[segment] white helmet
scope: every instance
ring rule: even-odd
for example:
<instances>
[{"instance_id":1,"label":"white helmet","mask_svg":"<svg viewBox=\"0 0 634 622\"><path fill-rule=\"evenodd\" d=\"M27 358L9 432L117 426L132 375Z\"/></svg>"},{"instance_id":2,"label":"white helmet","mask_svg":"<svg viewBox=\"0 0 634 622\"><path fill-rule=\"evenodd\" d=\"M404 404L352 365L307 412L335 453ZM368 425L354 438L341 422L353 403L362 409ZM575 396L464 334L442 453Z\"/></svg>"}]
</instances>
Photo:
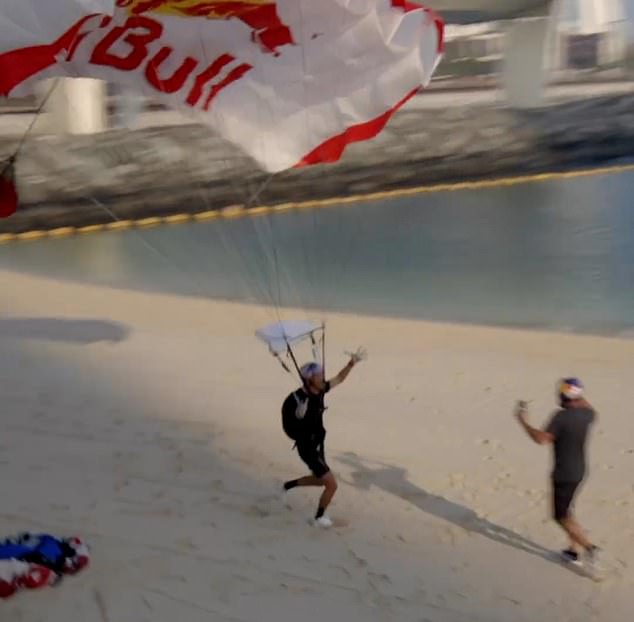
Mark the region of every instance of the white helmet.
<instances>
[{"instance_id":1,"label":"white helmet","mask_svg":"<svg viewBox=\"0 0 634 622\"><path fill-rule=\"evenodd\" d=\"M300 372L301 377L305 380L309 380L313 377L322 373L323 373L323 369L321 365L316 362L309 362L301 367Z\"/></svg>"}]
</instances>

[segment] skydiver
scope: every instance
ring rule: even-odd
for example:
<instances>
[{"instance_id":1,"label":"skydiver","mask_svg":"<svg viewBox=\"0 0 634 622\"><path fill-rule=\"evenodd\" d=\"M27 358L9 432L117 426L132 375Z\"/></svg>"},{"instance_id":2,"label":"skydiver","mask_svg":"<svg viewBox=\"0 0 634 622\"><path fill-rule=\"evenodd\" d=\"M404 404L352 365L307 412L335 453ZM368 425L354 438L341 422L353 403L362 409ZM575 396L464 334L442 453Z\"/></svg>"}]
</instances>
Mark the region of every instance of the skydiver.
<instances>
[{"instance_id":1,"label":"skydiver","mask_svg":"<svg viewBox=\"0 0 634 622\"><path fill-rule=\"evenodd\" d=\"M313 474L285 482L284 491L297 487L312 486L324 488L313 521L316 525L327 528L333 525L332 521L325 513L337 489L337 481L326 461L325 454L325 440L326 432L323 422L323 414L326 409L324 402L325 394L345 380L353 367L368 356L363 348L359 348L355 353L351 354L349 362L336 376L329 380L325 380L322 366L315 362L306 363L300 370L303 386L288 395L282 405L282 419L284 430L295 443L299 456Z\"/></svg>"}]
</instances>

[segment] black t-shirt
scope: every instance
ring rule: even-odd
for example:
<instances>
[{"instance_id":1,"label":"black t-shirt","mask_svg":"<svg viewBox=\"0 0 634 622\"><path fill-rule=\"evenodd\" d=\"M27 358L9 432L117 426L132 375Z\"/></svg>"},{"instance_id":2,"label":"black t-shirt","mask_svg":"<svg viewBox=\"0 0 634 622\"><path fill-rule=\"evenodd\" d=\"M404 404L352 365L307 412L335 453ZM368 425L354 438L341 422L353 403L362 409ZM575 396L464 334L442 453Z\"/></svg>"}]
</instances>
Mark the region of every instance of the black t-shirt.
<instances>
[{"instance_id":1,"label":"black t-shirt","mask_svg":"<svg viewBox=\"0 0 634 622\"><path fill-rule=\"evenodd\" d=\"M311 443L318 444L322 442L326 433L323 423L323 414L325 410L324 400L325 394L330 391L330 385L327 381L323 390L318 394L311 393L301 388L288 395L283 404L282 409L283 416L286 421L292 422L293 434L297 442ZM300 407L303 403L305 407L305 414L301 417Z\"/></svg>"},{"instance_id":2,"label":"black t-shirt","mask_svg":"<svg viewBox=\"0 0 634 622\"><path fill-rule=\"evenodd\" d=\"M587 407L561 409L554 414L545 430L554 436L554 450L555 462L552 476L555 481L573 483L583 481L586 471L585 446L589 429L595 418L594 410Z\"/></svg>"}]
</instances>

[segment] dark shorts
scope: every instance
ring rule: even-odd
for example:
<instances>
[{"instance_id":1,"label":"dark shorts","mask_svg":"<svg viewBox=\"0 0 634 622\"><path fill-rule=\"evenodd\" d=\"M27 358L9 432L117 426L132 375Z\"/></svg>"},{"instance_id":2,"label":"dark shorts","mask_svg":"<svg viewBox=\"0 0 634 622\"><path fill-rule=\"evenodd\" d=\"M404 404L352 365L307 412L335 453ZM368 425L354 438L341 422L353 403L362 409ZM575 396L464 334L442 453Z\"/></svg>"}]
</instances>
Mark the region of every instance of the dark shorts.
<instances>
[{"instance_id":1,"label":"dark shorts","mask_svg":"<svg viewBox=\"0 0 634 622\"><path fill-rule=\"evenodd\" d=\"M313 444L301 443L297 443L297 450L300 457L314 475L320 478L327 474L330 470L325 458L324 444L317 446Z\"/></svg>"},{"instance_id":2,"label":"dark shorts","mask_svg":"<svg viewBox=\"0 0 634 622\"><path fill-rule=\"evenodd\" d=\"M553 481L553 517L558 521L568 517L570 508L572 504L581 482L559 482Z\"/></svg>"}]
</instances>

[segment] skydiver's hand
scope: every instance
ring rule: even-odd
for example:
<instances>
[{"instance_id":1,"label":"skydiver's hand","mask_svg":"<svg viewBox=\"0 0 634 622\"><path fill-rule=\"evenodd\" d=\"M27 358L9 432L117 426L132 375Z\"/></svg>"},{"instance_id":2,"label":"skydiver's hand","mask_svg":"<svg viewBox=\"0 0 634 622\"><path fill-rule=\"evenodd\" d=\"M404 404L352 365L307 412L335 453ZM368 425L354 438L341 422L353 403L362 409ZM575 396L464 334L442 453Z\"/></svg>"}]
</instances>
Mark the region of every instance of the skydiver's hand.
<instances>
[{"instance_id":1,"label":"skydiver's hand","mask_svg":"<svg viewBox=\"0 0 634 622\"><path fill-rule=\"evenodd\" d=\"M356 352L352 353L348 352L347 353L350 357L352 363L355 365L359 362L364 361L367 357L367 352L364 347L359 347Z\"/></svg>"}]
</instances>

